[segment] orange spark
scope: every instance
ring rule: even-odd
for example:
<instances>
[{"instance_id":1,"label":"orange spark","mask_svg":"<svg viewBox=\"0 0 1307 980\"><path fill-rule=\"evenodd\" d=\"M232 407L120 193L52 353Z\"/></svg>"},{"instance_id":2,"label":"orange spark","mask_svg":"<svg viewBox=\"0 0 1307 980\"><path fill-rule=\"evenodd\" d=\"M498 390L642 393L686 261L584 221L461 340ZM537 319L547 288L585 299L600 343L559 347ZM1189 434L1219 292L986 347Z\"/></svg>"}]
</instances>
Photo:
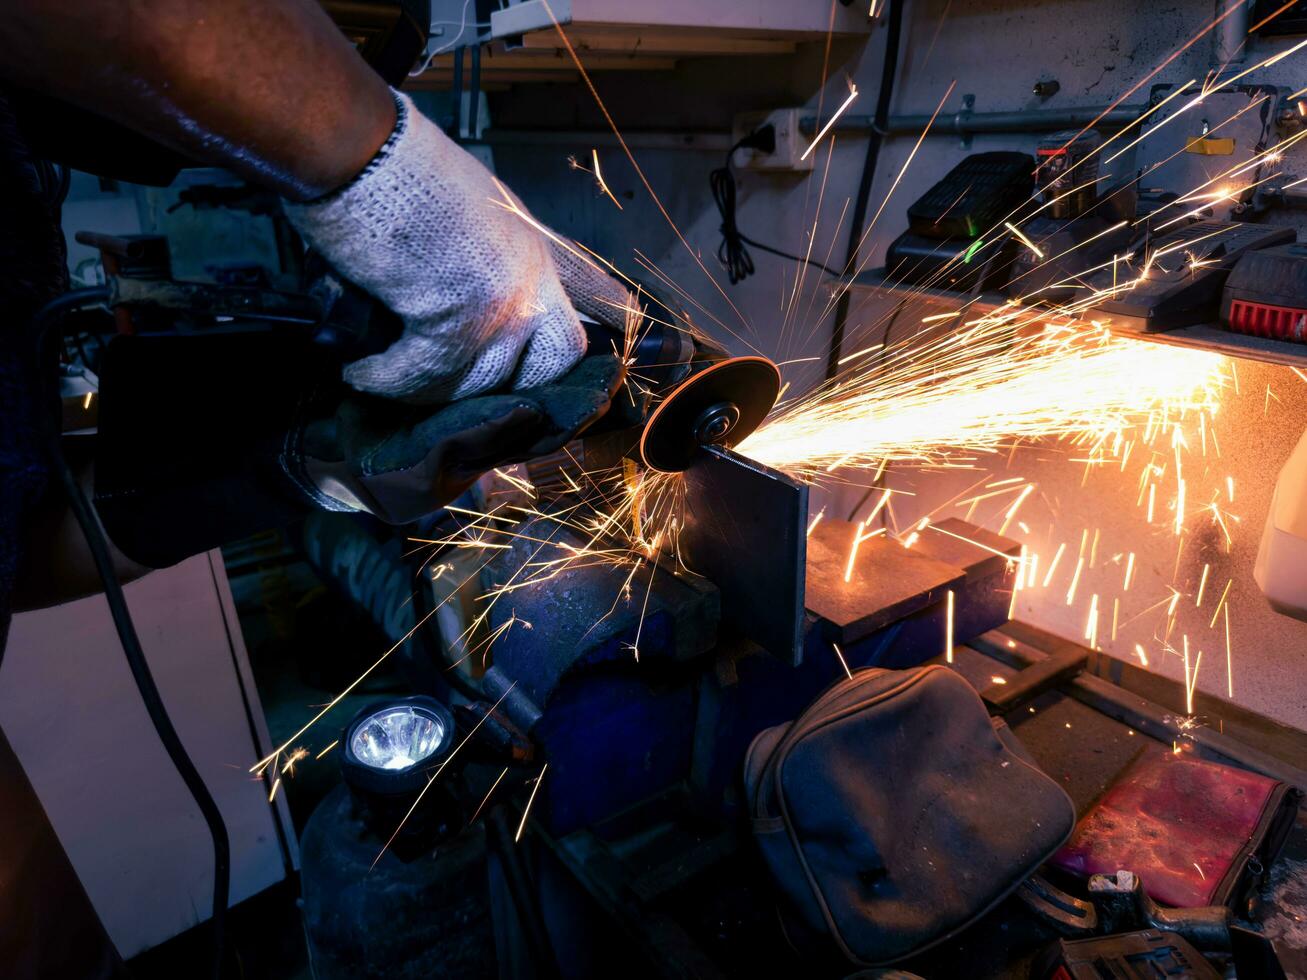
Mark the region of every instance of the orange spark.
<instances>
[{"instance_id":1,"label":"orange spark","mask_svg":"<svg viewBox=\"0 0 1307 980\"><path fill-rule=\"evenodd\" d=\"M855 99L858 94L856 87L850 83L850 92L847 97L817 134L799 159L804 161L816 146Z\"/></svg>"},{"instance_id":2,"label":"orange spark","mask_svg":"<svg viewBox=\"0 0 1307 980\"><path fill-rule=\"evenodd\" d=\"M954 659L953 649L954 645L954 619L955 595L953 590L948 590L946 604L945 654L948 663L953 663Z\"/></svg>"},{"instance_id":3,"label":"orange spark","mask_svg":"<svg viewBox=\"0 0 1307 980\"><path fill-rule=\"evenodd\" d=\"M839 645L835 643L831 643L833 647L841 666L849 679L853 677L850 669Z\"/></svg>"},{"instance_id":4,"label":"orange spark","mask_svg":"<svg viewBox=\"0 0 1307 980\"><path fill-rule=\"evenodd\" d=\"M522 817L514 837L514 843L519 842L523 833L530 811L530 810L548 767L548 763L545 763L536 779L526 805L523 810Z\"/></svg>"},{"instance_id":5,"label":"orange spark","mask_svg":"<svg viewBox=\"0 0 1307 980\"><path fill-rule=\"evenodd\" d=\"M619 210L623 210L622 206L610 189L605 181L600 168L600 164L596 149L592 149L593 174L600 189L615 205Z\"/></svg>"},{"instance_id":6,"label":"orange spark","mask_svg":"<svg viewBox=\"0 0 1307 980\"><path fill-rule=\"evenodd\" d=\"M1066 595L1066 605L1070 606L1073 604L1076 591L1080 577L1084 564L1084 558L1082 557L1077 560L1076 568Z\"/></svg>"}]
</instances>

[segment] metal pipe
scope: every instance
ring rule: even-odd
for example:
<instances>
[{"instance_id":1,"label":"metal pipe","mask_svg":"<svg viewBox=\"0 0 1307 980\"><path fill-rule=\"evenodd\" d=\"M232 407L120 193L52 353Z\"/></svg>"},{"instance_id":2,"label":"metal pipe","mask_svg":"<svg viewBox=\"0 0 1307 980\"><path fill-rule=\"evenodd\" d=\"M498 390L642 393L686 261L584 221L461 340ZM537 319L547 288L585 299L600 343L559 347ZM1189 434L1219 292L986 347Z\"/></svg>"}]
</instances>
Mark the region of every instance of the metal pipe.
<instances>
[{"instance_id":1,"label":"metal pipe","mask_svg":"<svg viewBox=\"0 0 1307 980\"><path fill-rule=\"evenodd\" d=\"M1145 104L1114 106L1097 106L1052 110L1021 110L1005 112L978 113L967 110L937 117L930 131L931 135L965 135L989 133L1053 132L1062 129L1079 128L1094 123L1097 128L1109 128L1134 122L1150 108ZM492 145L552 145L621 146L618 140L610 130L569 130L495 127L483 130L479 139L464 141L470 143L481 142ZM680 149L698 151L727 151L733 143L730 133L706 131L633 130L622 133L627 146L651 149ZM889 116L885 132L889 134L920 134L930 123L930 115ZM873 118L868 115L845 115L836 121L833 130L848 133L866 133L873 130ZM814 115L800 117L799 132L811 136L820 128L821 120Z\"/></svg>"},{"instance_id":2,"label":"metal pipe","mask_svg":"<svg viewBox=\"0 0 1307 980\"><path fill-rule=\"evenodd\" d=\"M621 147L621 141L609 130L550 130L526 128L497 128L484 128L478 139L465 140L464 145L480 143L491 145L553 145L590 147ZM723 153L731 148L733 141L730 132L681 132L658 130L633 130L623 132L623 141L631 148L660 150L669 149Z\"/></svg>"},{"instance_id":3,"label":"metal pipe","mask_svg":"<svg viewBox=\"0 0 1307 980\"><path fill-rule=\"evenodd\" d=\"M1150 109L1147 104L1112 106L1095 106L1050 110L1025 110L979 113L964 109L950 115L939 115L931 126L931 115L890 115L886 129L887 134L920 133L929 128L930 135L962 136L990 133L1050 132L1093 125L1099 129L1132 123ZM866 132L872 130L872 117L865 115L845 115L836 121L833 130L841 132ZM810 136L818 130L820 122L817 116L803 116L799 122L799 131Z\"/></svg>"},{"instance_id":4,"label":"metal pipe","mask_svg":"<svg viewBox=\"0 0 1307 980\"><path fill-rule=\"evenodd\" d=\"M1247 34L1249 23L1249 14L1252 0L1215 0L1215 16L1219 22L1213 38L1213 65L1218 69L1241 63L1245 60L1247 53Z\"/></svg>"}]
</instances>

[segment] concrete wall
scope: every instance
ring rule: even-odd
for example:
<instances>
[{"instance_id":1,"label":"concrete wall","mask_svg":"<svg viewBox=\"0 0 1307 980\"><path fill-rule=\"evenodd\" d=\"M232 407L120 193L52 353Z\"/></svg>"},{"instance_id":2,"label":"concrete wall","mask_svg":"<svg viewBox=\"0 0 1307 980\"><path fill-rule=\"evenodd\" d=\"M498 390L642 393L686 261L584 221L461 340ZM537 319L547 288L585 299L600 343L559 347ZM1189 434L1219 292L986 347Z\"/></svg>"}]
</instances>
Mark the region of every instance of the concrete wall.
<instances>
[{"instance_id":1,"label":"concrete wall","mask_svg":"<svg viewBox=\"0 0 1307 980\"><path fill-rule=\"evenodd\" d=\"M684 148L655 148L634 137L636 159L691 248L683 248L622 153L597 137L556 135L561 131L602 129L603 119L583 86L523 86L490 98L496 127L552 129L555 135L534 145L495 145L495 165L543 220L593 245L630 270L638 269L631 250L636 247L704 307L698 319L741 353L752 346L780 359L824 357L829 334L815 275L805 276L793 314L785 314L798 267L754 250L758 275L731 288L715 263L719 219L707 189L734 112L750 109L839 104L851 79L863 93L851 111L870 114L875 104L885 31L875 27L867 41L834 46L823 89L823 44L804 45L797 56L684 62L674 73L597 75L597 89L624 132L658 130L685 133ZM1097 591L1109 614L1099 637L1105 651L1131 660L1136 642L1146 647L1152 668L1180 677L1180 658L1160 653L1159 610L1142 612L1174 587L1183 593L1173 643L1184 632L1205 655L1197 687L1223 695L1227 687L1223 625L1207 627L1217 591L1229 580L1235 700L1288 723L1307 727L1307 627L1271 612L1252 581L1253 556L1276 473L1307 422L1307 386L1287 369L1238 364L1241 395L1227 395L1217 427L1221 453L1203 479L1216 486L1228 473L1236 485L1232 549L1226 554L1216 527L1194 527L1180 556L1172 529L1146 525L1136 504L1136 467L1125 477L1085 472L1054 444L1023 449L991 466L995 480L1019 474L1039 484L1019 516L1030 530L1011 529L1047 562L1060 541L1067 541L1073 564L1083 529L1100 537L1094 567L1085 570L1075 604L1065 604L1066 583L1020 596L1017 615L1076 639L1083 633L1089 596ZM930 113L955 81L946 110L957 111L963 94L974 94L977 112L1106 104L1142 79L1213 17L1211 0L1178 0L1165 4L1092 0L909 0L894 113ZM738 219L746 234L790 251L804 251L812 234L815 254L843 262L849 209L865 151L864 138L846 134L820 149L817 170L807 177L743 175ZM928 137L867 240L862 258L874 267L905 224L904 209L967 153L994 148L1033 151L1036 136L978 137L969 150L955 137ZM891 475L895 485L919 494L895 516L903 523L943 501L985 473L948 475L900 470ZM884 200L917 139L903 135L886 141L871 197L873 213ZM1202 78L1212 65L1213 45L1203 38L1152 80L1175 83ZM854 303L847 351L878 339L888 307L880 303ZM1307 55L1300 53L1248 80L1300 89L1307 83ZM594 146L623 211L599 195L588 175L568 167L569 154L585 161ZM1117 639L1109 639L1110 597L1119 594L1125 556L1134 551L1139 568L1133 589L1121 598ZM785 367L796 392L819 377L821 364L801 361ZM1299 40L1256 41L1249 57L1258 60ZM1036 79L1059 81L1059 93L1043 103L1031 92ZM1284 171L1307 175L1307 153L1298 148L1283 164ZM1202 565L1211 564L1203 610L1193 605ZM1002 516L992 508L975 514L996 529ZM1272 216L1273 223L1302 225L1286 212ZM1127 101L1145 101L1148 84ZM847 493L832 506L849 507Z\"/></svg>"}]
</instances>

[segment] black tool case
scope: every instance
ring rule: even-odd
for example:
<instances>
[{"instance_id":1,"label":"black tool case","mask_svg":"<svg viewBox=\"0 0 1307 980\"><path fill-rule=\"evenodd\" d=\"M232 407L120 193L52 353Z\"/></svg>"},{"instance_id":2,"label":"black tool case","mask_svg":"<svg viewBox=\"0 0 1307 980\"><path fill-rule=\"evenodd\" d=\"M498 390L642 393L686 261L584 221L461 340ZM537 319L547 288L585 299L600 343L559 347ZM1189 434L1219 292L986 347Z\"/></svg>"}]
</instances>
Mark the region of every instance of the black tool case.
<instances>
[{"instance_id":1,"label":"black tool case","mask_svg":"<svg viewBox=\"0 0 1307 980\"><path fill-rule=\"evenodd\" d=\"M1221 322L1234 332L1298 343L1307 343L1307 243L1296 242L1247 253L1234 266L1224 286L1221 310Z\"/></svg>"},{"instance_id":2,"label":"black tool case","mask_svg":"<svg viewBox=\"0 0 1307 980\"><path fill-rule=\"evenodd\" d=\"M1002 229L1002 223L1031 196L1034 185L1034 160L1030 155L1017 152L1000 151L970 154L907 209L909 228L914 234L929 238L963 238L969 241Z\"/></svg>"}]
</instances>

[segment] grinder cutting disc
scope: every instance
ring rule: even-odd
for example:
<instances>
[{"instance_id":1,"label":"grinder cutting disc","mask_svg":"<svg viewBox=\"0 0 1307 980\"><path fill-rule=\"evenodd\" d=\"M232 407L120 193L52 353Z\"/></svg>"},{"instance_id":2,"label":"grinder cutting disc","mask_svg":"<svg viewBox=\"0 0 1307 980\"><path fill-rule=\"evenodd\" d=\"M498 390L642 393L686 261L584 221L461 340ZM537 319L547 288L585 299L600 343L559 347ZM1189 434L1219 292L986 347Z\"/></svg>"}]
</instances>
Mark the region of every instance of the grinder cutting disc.
<instances>
[{"instance_id":1,"label":"grinder cutting disc","mask_svg":"<svg viewBox=\"0 0 1307 980\"><path fill-rule=\"evenodd\" d=\"M702 445L735 446L759 426L773 406L780 391L781 379L776 365L764 357L741 356L716 362L685 380L662 400L645 426L640 443L641 457L650 468L665 472L679 472L688 468Z\"/></svg>"}]
</instances>

